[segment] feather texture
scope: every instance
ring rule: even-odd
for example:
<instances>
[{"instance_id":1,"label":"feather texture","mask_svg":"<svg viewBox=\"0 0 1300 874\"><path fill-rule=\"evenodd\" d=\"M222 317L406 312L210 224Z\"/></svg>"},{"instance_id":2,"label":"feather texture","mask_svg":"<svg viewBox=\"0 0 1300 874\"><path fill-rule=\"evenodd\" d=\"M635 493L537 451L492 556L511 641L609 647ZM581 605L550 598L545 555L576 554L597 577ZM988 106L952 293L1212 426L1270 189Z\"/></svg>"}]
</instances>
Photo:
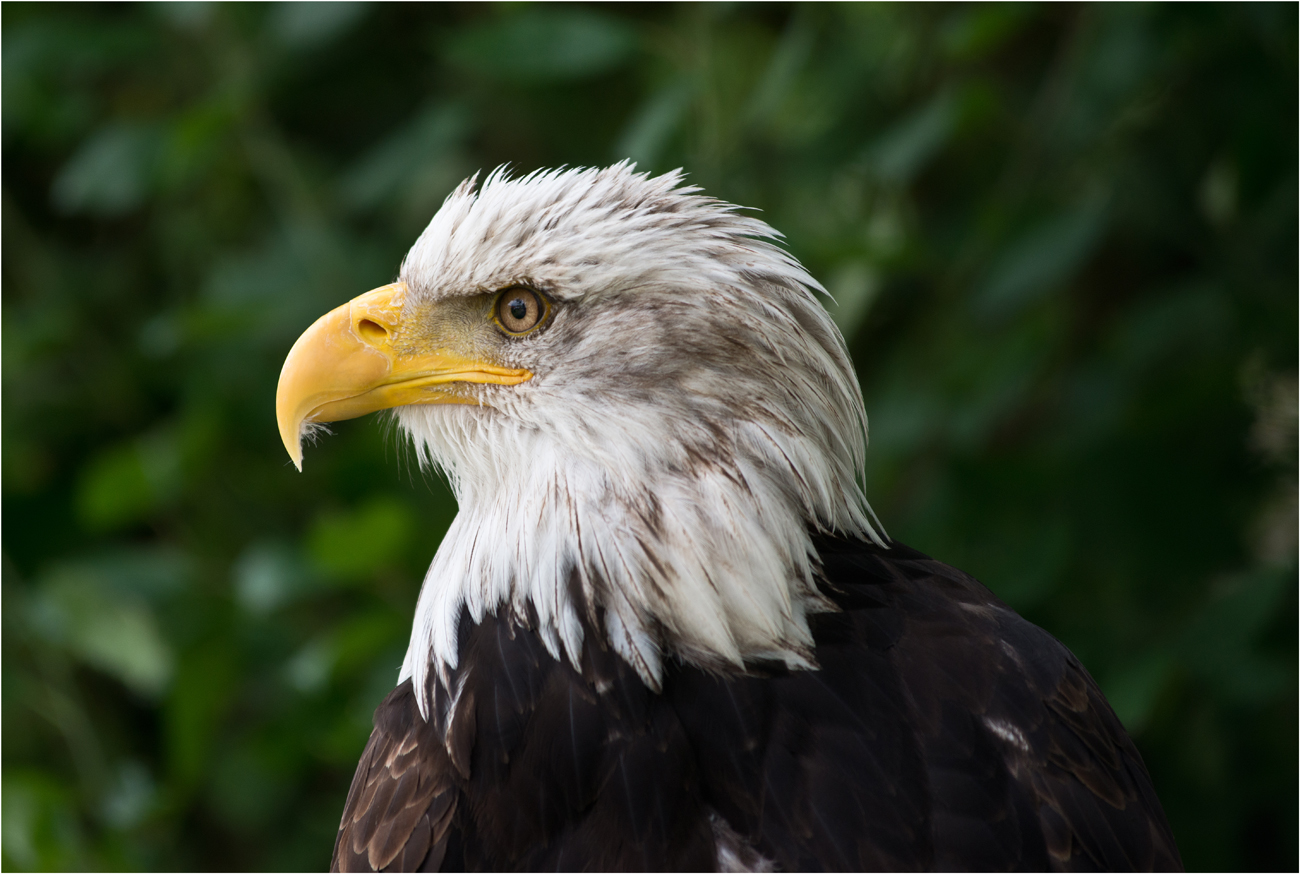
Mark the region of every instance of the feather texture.
<instances>
[{"instance_id":1,"label":"feather texture","mask_svg":"<svg viewBox=\"0 0 1300 874\"><path fill-rule=\"evenodd\" d=\"M551 655L537 633L508 619L465 620L457 675L468 675L455 721L473 710L476 731L466 775L452 765L435 722L424 727L405 683L377 711L376 726L348 800L336 849L335 868L346 869L360 862L480 870L561 869L640 870L1173 870L1181 861L1141 758L1088 674L1060 643L1001 604L976 580L906 547L823 537L816 541L823 568L822 587L837 608L811 619L818 670L791 670L778 661L751 665L748 673L716 674L678 661L666 667L658 693L592 633L576 667Z\"/></svg>"}]
</instances>

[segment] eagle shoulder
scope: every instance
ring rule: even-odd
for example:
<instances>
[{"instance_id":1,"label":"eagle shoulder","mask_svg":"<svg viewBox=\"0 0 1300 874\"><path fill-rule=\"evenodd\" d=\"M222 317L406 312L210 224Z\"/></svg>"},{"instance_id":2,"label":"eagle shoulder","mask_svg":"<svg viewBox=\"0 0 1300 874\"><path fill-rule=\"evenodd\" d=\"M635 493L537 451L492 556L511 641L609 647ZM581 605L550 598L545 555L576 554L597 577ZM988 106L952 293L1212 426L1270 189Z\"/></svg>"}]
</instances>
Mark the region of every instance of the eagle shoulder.
<instances>
[{"instance_id":1,"label":"eagle shoulder","mask_svg":"<svg viewBox=\"0 0 1300 874\"><path fill-rule=\"evenodd\" d=\"M939 869L1029 867L1062 870L1181 870L1181 859L1142 758L1094 680L1074 655L1049 633L1018 616L971 576L899 543L883 548L860 542L828 541L818 544L835 599L857 621L890 628L889 658L902 688L929 787L933 864Z\"/></svg>"},{"instance_id":2,"label":"eagle shoulder","mask_svg":"<svg viewBox=\"0 0 1300 874\"><path fill-rule=\"evenodd\" d=\"M439 871L447 848L450 827L457 807L458 795L452 763L433 726L420 718L409 681L392 691L376 710L373 730L354 775L334 847L331 871Z\"/></svg>"}]
</instances>

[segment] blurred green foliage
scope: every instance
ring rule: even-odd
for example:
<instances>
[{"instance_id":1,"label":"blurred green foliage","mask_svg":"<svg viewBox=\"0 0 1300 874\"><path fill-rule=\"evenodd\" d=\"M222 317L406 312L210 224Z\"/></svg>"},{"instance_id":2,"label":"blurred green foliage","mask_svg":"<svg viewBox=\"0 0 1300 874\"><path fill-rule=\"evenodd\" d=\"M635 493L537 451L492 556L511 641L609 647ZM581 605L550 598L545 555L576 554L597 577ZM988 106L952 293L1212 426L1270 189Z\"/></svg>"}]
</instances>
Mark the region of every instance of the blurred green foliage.
<instances>
[{"instance_id":1,"label":"blurred green foliage","mask_svg":"<svg viewBox=\"0 0 1300 874\"><path fill-rule=\"evenodd\" d=\"M272 406L279 366L292 341L318 314L393 277L401 256L455 182L479 168L603 164L628 156L656 172L683 166L709 193L759 209L839 301L829 305L853 348L872 420L867 491L891 535L970 571L1073 648L1102 684L1143 751L1190 869L1297 868L1296 387L1297 359L1297 8L1293 5L448 6L191 4L3 6L3 864L7 869L302 869L324 867L372 709L395 681L421 576L456 508L444 485L419 469L382 418L340 424L295 473L279 443Z\"/></svg>"}]
</instances>

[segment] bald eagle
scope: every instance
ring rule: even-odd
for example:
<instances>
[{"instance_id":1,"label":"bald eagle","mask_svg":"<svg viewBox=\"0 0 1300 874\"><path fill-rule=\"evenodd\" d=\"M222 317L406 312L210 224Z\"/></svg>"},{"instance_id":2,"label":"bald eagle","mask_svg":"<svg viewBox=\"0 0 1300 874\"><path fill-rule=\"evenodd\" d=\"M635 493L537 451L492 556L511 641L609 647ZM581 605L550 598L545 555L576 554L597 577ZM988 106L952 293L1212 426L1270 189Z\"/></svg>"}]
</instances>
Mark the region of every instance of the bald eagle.
<instances>
[{"instance_id":1,"label":"bald eagle","mask_svg":"<svg viewBox=\"0 0 1300 874\"><path fill-rule=\"evenodd\" d=\"M283 443L300 470L303 438L321 424L391 408L422 461L446 472L460 507L425 576L397 688L381 703L346 801L331 863L335 870L588 869L602 870L1179 869L1180 857L1141 757L1091 677L1063 644L1017 615L970 576L886 537L860 489L868 420L845 342L816 297L824 291L760 221L682 184L680 172L654 177L623 165L467 180L449 196L403 261L399 279L323 315L291 348L278 383L277 416Z\"/></svg>"}]
</instances>

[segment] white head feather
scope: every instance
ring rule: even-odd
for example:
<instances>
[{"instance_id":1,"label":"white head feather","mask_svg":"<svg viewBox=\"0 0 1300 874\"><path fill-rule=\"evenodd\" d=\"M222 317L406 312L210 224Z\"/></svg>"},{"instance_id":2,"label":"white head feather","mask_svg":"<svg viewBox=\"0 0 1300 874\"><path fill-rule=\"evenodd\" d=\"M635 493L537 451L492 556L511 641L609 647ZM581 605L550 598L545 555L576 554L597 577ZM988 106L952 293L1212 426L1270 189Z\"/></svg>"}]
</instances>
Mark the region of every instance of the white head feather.
<instances>
[{"instance_id":1,"label":"white head feather","mask_svg":"<svg viewBox=\"0 0 1300 874\"><path fill-rule=\"evenodd\" d=\"M843 339L813 293L824 291L793 257L766 241L779 237L768 225L680 184L680 172L652 178L625 163L608 168L542 172L511 180L499 169L477 191L472 178L451 194L408 254L401 271L411 301L424 302L525 284L546 293L557 304L549 325L515 344L512 363L536 374L522 385L477 387L482 405L403 406L397 416L421 457L447 472L460 510L443 540L423 583L401 679L412 678L425 717L429 671L446 676L458 665L457 625L463 606L475 621L503 611L535 625L554 656L578 663L585 633L600 633L656 689L666 656L720 670L742 669L748 659L775 658L796 666L812 666L807 614L829 608L815 586L817 560L809 532L830 531L881 541L859 485L868 423Z\"/></svg>"}]
</instances>

